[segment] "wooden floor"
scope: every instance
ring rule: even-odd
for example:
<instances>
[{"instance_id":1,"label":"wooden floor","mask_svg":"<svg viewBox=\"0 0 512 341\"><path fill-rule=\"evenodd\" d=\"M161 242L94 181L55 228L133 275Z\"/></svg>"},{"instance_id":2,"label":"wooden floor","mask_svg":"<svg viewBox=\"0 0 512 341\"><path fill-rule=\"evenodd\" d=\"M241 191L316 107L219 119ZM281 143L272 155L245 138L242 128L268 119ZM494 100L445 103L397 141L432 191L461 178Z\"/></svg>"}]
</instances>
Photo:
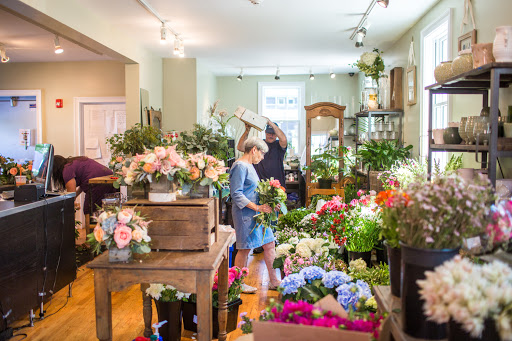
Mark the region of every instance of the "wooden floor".
<instances>
[{"instance_id":1,"label":"wooden floor","mask_svg":"<svg viewBox=\"0 0 512 341\"><path fill-rule=\"evenodd\" d=\"M34 327L28 327L18 330L14 334L27 334L26 340L84 340L96 340L93 271L84 267L79 269L76 279L72 287L72 297L67 299L68 292L67 287L56 294L51 304L46 306L46 318L35 322ZM138 336L142 336L144 328L142 316L142 299L140 286L136 285L121 292L112 293L113 320L113 340L131 341ZM250 275L246 281L247 284L257 287L259 291L255 294L249 295L242 294L243 303L240 308L240 312L247 312L250 317L257 317L262 309L266 306L270 298L276 298L279 294L275 291L267 291L268 281L268 276L262 254L249 257L249 263ZM238 329L228 334L228 341L235 340L243 333ZM182 340L196 340L194 333L183 331ZM28 317L11 324L14 328L28 324ZM153 304L153 323L157 322L156 310ZM11 339L15 341L23 339L21 335ZM61 311L55 312L62 307Z\"/></svg>"}]
</instances>

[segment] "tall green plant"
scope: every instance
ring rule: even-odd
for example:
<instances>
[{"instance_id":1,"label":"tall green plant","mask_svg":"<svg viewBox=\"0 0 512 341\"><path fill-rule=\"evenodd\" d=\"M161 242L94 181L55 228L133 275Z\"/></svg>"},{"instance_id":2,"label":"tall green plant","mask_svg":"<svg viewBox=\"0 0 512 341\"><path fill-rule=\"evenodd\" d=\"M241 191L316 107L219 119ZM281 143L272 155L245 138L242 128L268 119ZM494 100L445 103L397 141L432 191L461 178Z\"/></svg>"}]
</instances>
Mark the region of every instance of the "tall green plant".
<instances>
[{"instance_id":1,"label":"tall green plant","mask_svg":"<svg viewBox=\"0 0 512 341\"><path fill-rule=\"evenodd\" d=\"M142 127L140 123L136 123L133 127L120 134L115 134L106 140L113 157L139 154L143 153L145 149L151 149L158 145L162 145L162 134L160 130L148 125Z\"/></svg>"},{"instance_id":2,"label":"tall green plant","mask_svg":"<svg viewBox=\"0 0 512 341\"><path fill-rule=\"evenodd\" d=\"M358 154L357 157L361 159L365 165L369 166L371 170L378 171L389 170L395 162L403 160L409 157L410 151L413 147L412 145L404 147L400 146L396 140L383 140L379 141L371 140L366 142L365 142Z\"/></svg>"},{"instance_id":3,"label":"tall green plant","mask_svg":"<svg viewBox=\"0 0 512 341\"><path fill-rule=\"evenodd\" d=\"M178 150L190 154L194 154L203 152L213 156L221 160L226 160L234 155L234 151L228 147L228 138L217 132L215 132L211 129L199 124L194 124L194 128L192 130L181 133L180 139L178 141L177 146Z\"/></svg>"},{"instance_id":4,"label":"tall green plant","mask_svg":"<svg viewBox=\"0 0 512 341\"><path fill-rule=\"evenodd\" d=\"M311 165L303 168L306 169L310 169L318 178L327 180L332 178L340 172L339 165L339 161L342 160L347 163L352 161L344 157L350 152L345 146L335 147L337 146L333 146L325 149L320 148L316 150L321 153L313 156L312 159ZM339 157L339 150L341 150L343 155Z\"/></svg>"}]
</instances>

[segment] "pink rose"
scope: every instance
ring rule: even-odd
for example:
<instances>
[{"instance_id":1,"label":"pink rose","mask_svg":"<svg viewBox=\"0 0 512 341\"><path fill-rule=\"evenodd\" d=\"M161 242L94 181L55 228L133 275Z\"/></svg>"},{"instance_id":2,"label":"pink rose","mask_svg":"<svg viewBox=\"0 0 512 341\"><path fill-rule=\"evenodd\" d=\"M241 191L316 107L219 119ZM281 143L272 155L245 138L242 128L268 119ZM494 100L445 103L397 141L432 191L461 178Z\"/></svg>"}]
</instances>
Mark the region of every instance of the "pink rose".
<instances>
[{"instance_id":1,"label":"pink rose","mask_svg":"<svg viewBox=\"0 0 512 341\"><path fill-rule=\"evenodd\" d=\"M133 162L133 160L130 164L129 168L130 170L134 170L138 168L138 166L137 162Z\"/></svg>"},{"instance_id":2,"label":"pink rose","mask_svg":"<svg viewBox=\"0 0 512 341\"><path fill-rule=\"evenodd\" d=\"M228 278L229 285L230 287L236 278L236 275L234 273L230 272L229 271Z\"/></svg>"},{"instance_id":3,"label":"pink rose","mask_svg":"<svg viewBox=\"0 0 512 341\"><path fill-rule=\"evenodd\" d=\"M140 229L136 229L132 231L132 239L140 243L142 241L143 237L142 231Z\"/></svg>"},{"instance_id":4,"label":"pink rose","mask_svg":"<svg viewBox=\"0 0 512 341\"><path fill-rule=\"evenodd\" d=\"M128 245L130 242L132 238L132 229L129 227L123 224L119 224L115 230L114 233L114 240L116 243L118 248L121 249Z\"/></svg>"},{"instance_id":5,"label":"pink rose","mask_svg":"<svg viewBox=\"0 0 512 341\"><path fill-rule=\"evenodd\" d=\"M132 218L133 214L131 214L126 210L122 210L124 211L119 212L117 216L117 220L122 224L127 224Z\"/></svg>"},{"instance_id":6,"label":"pink rose","mask_svg":"<svg viewBox=\"0 0 512 341\"><path fill-rule=\"evenodd\" d=\"M171 161L167 160L163 160L162 159L161 164L160 172L165 175L169 174L173 169L173 167L171 163Z\"/></svg>"},{"instance_id":7,"label":"pink rose","mask_svg":"<svg viewBox=\"0 0 512 341\"><path fill-rule=\"evenodd\" d=\"M171 162L171 166L175 167L176 165L185 163L184 162L184 161L181 157L176 151L175 148L173 148L169 147L167 150L169 154L169 161Z\"/></svg>"},{"instance_id":8,"label":"pink rose","mask_svg":"<svg viewBox=\"0 0 512 341\"><path fill-rule=\"evenodd\" d=\"M242 275L243 276L245 277L249 275L249 269L247 267L243 267L241 271Z\"/></svg>"},{"instance_id":9,"label":"pink rose","mask_svg":"<svg viewBox=\"0 0 512 341\"><path fill-rule=\"evenodd\" d=\"M207 168L205 171L205 176L213 180L213 181L217 181L218 179L218 175L217 171L213 168Z\"/></svg>"},{"instance_id":10,"label":"pink rose","mask_svg":"<svg viewBox=\"0 0 512 341\"><path fill-rule=\"evenodd\" d=\"M135 162L137 162L137 163L144 159L146 155L144 154L136 154L136 156L134 158Z\"/></svg>"},{"instance_id":11,"label":"pink rose","mask_svg":"<svg viewBox=\"0 0 512 341\"><path fill-rule=\"evenodd\" d=\"M154 148L154 152L158 159L162 159L166 157L166 149L164 147L158 146Z\"/></svg>"}]
</instances>

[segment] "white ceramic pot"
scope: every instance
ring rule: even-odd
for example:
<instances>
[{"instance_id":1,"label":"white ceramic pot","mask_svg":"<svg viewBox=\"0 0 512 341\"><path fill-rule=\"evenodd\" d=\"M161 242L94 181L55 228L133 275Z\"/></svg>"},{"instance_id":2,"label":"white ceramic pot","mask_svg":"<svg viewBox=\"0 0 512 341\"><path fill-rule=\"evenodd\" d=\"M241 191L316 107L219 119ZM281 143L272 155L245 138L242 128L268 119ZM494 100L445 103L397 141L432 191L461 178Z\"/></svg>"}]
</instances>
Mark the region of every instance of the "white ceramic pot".
<instances>
[{"instance_id":1,"label":"white ceramic pot","mask_svg":"<svg viewBox=\"0 0 512 341\"><path fill-rule=\"evenodd\" d=\"M493 54L496 62L512 62L512 26L500 26L496 28L496 34L493 45Z\"/></svg>"}]
</instances>

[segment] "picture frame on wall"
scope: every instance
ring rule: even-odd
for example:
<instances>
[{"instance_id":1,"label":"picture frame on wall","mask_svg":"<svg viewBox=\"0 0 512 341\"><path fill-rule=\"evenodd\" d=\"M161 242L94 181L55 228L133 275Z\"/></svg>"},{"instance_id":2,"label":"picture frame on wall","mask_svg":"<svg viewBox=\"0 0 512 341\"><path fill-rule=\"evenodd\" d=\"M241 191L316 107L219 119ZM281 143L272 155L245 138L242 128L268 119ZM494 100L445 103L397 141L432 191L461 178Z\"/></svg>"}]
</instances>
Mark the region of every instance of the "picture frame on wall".
<instances>
[{"instance_id":1,"label":"picture frame on wall","mask_svg":"<svg viewBox=\"0 0 512 341\"><path fill-rule=\"evenodd\" d=\"M146 110L148 122L148 125L158 129L162 129L162 112L160 111L155 110L152 108L147 110Z\"/></svg>"},{"instance_id":2,"label":"picture frame on wall","mask_svg":"<svg viewBox=\"0 0 512 341\"><path fill-rule=\"evenodd\" d=\"M459 37L458 38L458 51L459 53L464 52L471 52L471 46L475 44L476 44L476 30L473 30Z\"/></svg>"},{"instance_id":3,"label":"picture frame on wall","mask_svg":"<svg viewBox=\"0 0 512 341\"><path fill-rule=\"evenodd\" d=\"M412 105L416 104L417 100L416 87L416 66L412 66L407 68L406 72L407 92L407 103L408 105Z\"/></svg>"}]
</instances>

